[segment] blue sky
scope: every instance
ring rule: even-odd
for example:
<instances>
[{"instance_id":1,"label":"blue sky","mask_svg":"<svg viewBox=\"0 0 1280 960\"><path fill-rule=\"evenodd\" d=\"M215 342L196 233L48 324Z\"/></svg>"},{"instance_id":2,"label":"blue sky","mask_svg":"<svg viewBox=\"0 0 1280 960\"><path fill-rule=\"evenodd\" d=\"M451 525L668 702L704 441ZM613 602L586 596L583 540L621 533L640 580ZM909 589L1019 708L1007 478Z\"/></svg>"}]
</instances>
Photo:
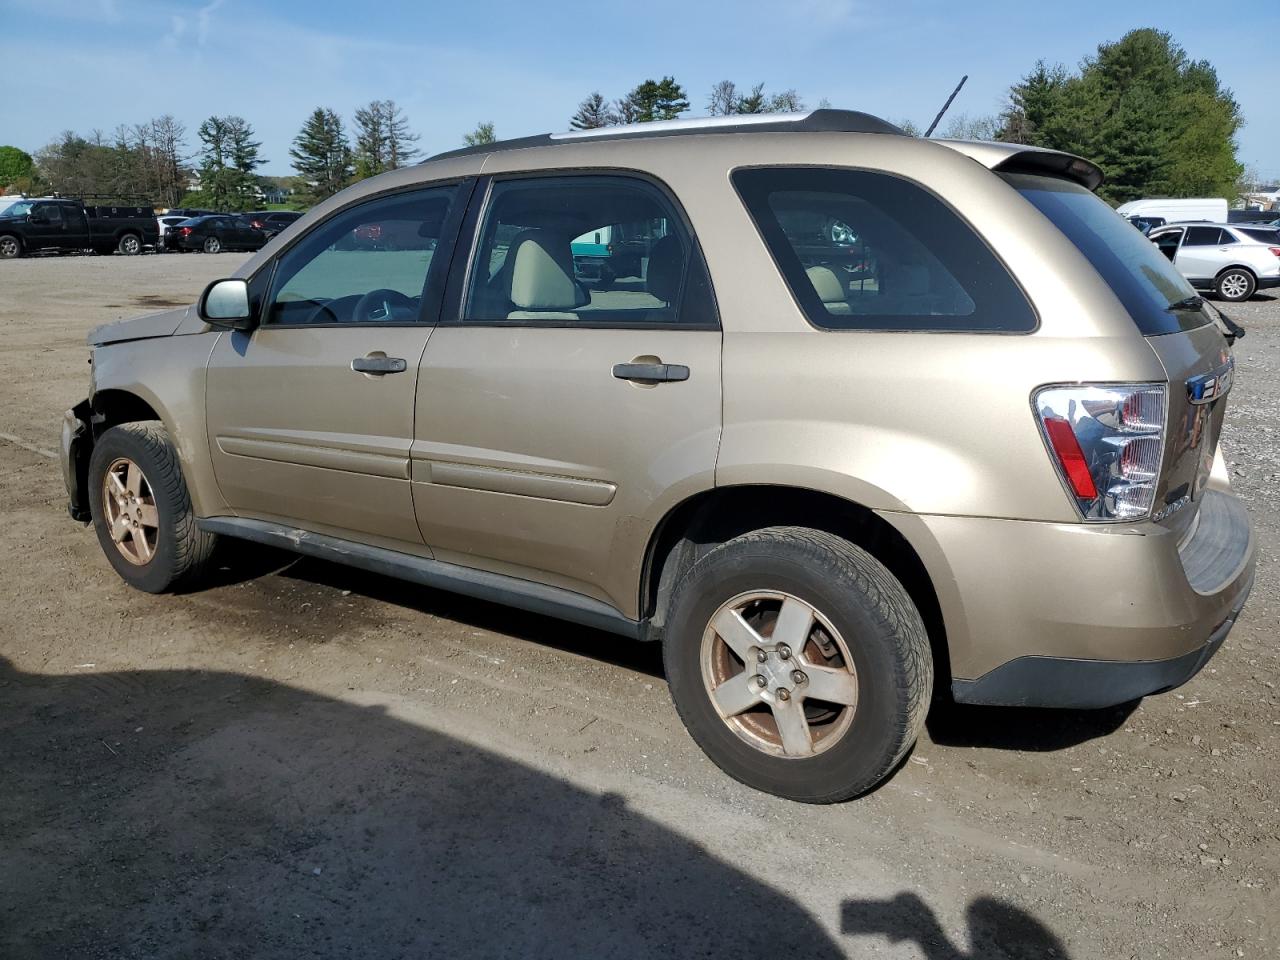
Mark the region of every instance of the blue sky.
<instances>
[{"instance_id":1,"label":"blue sky","mask_svg":"<svg viewBox=\"0 0 1280 960\"><path fill-rule=\"evenodd\" d=\"M971 76L951 113L997 113L1006 90L1039 58L1074 65L1103 41L1118 39L1128 28L1151 26L1170 31L1192 57L1210 59L1241 105L1247 124L1239 136L1241 160L1273 179L1280 179L1280 115L1274 59L1258 54L1280 37L1280 1L1242 0L1217 10L1189 0L1095 4L957 3L952 0L806 0L718 2L607 0L562 4L497 0L430 3L386 0L0 0L0 32L5 38L3 64L11 85L0 99L0 140L33 152L67 128L84 133L171 113L187 124L194 152L196 127L208 114L239 114L251 121L263 143L264 173L289 174L289 142L314 106L330 106L349 120L355 108L375 98L392 98L403 106L427 153L451 149L481 120L492 120L501 138L564 129L581 98L596 88L612 99L645 78L672 74L687 88L696 114L702 114L711 84L729 77L741 86L763 81L770 90L796 88L810 106L825 96L832 104L926 125L962 74Z\"/></svg>"}]
</instances>

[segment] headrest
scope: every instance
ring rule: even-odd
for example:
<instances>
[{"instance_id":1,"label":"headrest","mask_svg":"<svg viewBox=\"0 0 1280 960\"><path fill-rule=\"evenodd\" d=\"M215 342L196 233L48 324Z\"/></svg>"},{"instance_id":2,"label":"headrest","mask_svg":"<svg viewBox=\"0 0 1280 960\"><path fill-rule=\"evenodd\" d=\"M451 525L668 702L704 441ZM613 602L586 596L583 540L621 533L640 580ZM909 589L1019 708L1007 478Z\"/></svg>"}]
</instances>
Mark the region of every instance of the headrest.
<instances>
[{"instance_id":1,"label":"headrest","mask_svg":"<svg viewBox=\"0 0 1280 960\"><path fill-rule=\"evenodd\" d=\"M825 266L817 265L808 268L805 273L822 303L829 303L842 302L847 299L847 295L839 278L835 271Z\"/></svg>"},{"instance_id":2,"label":"headrest","mask_svg":"<svg viewBox=\"0 0 1280 960\"><path fill-rule=\"evenodd\" d=\"M681 281L683 277L685 258L683 249L679 240L675 235L670 234L658 240L651 249L647 267L646 282L647 289L655 298L672 305L679 295Z\"/></svg>"},{"instance_id":3,"label":"headrest","mask_svg":"<svg viewBox=\"0 0 1280 960\"><path fill-rule=\"evenodd\" d=\"M590 297L585 290L574 278L572 257L569 239L538 229L521 231L511 242L506 263L510 264L510 270L506 271L509 283L508 298L517 309L531 311L556 311L573 310L587 303Z\"/></svg>"}]
</instances>

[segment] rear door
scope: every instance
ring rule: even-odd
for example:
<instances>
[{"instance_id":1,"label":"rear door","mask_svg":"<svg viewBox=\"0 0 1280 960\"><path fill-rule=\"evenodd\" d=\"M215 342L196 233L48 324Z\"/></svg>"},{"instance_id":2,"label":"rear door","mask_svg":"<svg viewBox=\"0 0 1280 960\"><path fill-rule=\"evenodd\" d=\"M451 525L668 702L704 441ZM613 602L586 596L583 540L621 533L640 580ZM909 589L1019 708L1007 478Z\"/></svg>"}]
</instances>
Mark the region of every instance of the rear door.
<instances>
[{"instance_id":1,"label":"rear door","mask_svg":"<svg viewBox=\"0 0 1280 960\"><path fill-rule=\"evenodd\" d=\"M313 227L254 277L253 287L262 323L253 331L222 334L213 351L207 377L207 420L212 461L221 493L237 514L369 542L420 544L409 485L409 460L419 362L438 315L461 204L471 184L452 184L398 192L353 204ZM393 226L415 241L395 250L354 248L349 239L362 228Z\"/></svg>"},{"instance_id":2,"label":"rear door","mask_svg":"<svg viewBox=\"0 0 1280 960\"><path fill-rule=\"evenodd\" d=\"M695 239L673 199L652 182L633 176L556 175L495 180L489 187L467 271L456 268L450 295L456 314L434 332L423 358L412 451L414 505L424 539L438 558L570 589L609 602L626 615L635 616L639 561L657 517L682 497L711 486L721 425L720 335L707 276ZM573 240L623 224L644 225L657 239L632 276L585 279L574 271Z\"/></svg>"},{"instance_id":3,"label":"rear door","mask_svg":"<svg viewBox=\"0 0 1280 960\"><path fill-rule=\"evenodd\" d=\"M1228 265L1229 244L1236 242L1234 238L1216 226L1189 226L1174 263L1183 275L1191 280L1199 282L1212 280L1223 267Z\"/></svg>"}]
</instances>

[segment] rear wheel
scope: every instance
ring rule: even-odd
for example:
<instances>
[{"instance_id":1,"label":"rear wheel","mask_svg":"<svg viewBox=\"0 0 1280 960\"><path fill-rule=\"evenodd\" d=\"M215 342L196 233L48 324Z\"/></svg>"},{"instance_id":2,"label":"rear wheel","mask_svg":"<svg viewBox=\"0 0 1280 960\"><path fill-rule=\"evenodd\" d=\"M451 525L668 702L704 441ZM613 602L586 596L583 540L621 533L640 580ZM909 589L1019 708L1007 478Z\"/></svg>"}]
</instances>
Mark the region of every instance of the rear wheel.
<instances>
[{"instance_id":1,"label":"rear wheel","mask_svg":"<svg viewBox=\"0 0 1280 960\"><path fill-rule=\"evenodd\" d=\"M15 259L22 255L22 247L20 242L17 237L10 235L0 236L0 259Z\"/></svg>"},{"instance_id":2,"label":"rear wheel","mask_svg":"<svg viewBox=\"0 0 1280 960\"><path fill-rule=\"evenodd\" d=\"M221 252L222 246L220 240L216 237L209 237L204 241L203 248L203 252L210 254L216 254Z\"/></svg>"},{"instance_id":3,"label":"rear wheel","mask_svg":"<svg viewBox=\"0 0 1280 960\"><path fill-rule=\"evenodd\" d=\"M175 448L160 421L121 424L104 432L93 449L88 474L91 516L101 547L114 569L127 583L145 592L160 593L194 583L207 567L217 537L198 528Z\"/></svg>"},{"instance_id":4,"label":"rear wheel","mask_svg":"<svg viewBox=\"0 0 1280 960\"><path fill-rule=\"evenodd\" d=\"M120 254L129 256L141 254L142 250L142 243L140 237L135 234L127 234L121 236L117 245L117 249Z\"/></svg>"},{"instance_id":5,"label":"rear wheel","mask_svg":"<svg viewBox=\"0 0 1280 960\"><path fill-rule=\"evenodd\" d=\"M1256 280L1251 272L1242 268L1230 268L1219 275L1215 282L1215 292L1221 299L1232 302L1239 302L1249 299L1253 294L1256 288Z\"/></svg>"},{"instance_id":6,"label":"rear wheel","mask_svg":"<svg viewBox=\"0 0 1280 960\"><path fill-rule=\"evenodd\" d=\"M891 772L919 736L934 679L928 638L919 614L901 584L869 553L830 533L799 527L774 527L745 535L714 548L693 567L676 590L664 642L664 661L675 707L695 741L724 772L751 786L796 801L823 803L842 800L871 790Z\"/></svg>"}]
</instances>

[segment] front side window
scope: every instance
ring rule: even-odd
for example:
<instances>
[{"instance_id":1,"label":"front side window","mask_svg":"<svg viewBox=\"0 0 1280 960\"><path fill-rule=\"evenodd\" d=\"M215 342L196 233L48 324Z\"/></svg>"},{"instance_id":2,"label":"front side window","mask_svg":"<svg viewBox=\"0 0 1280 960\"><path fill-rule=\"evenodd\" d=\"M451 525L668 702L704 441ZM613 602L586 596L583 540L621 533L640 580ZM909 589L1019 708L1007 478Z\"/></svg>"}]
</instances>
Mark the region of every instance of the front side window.
<instances>
[{"instance_id":1,"label":"front side window","mask_svg":"<svg viewBox=\"0 0 1280 960\"><path fill-rule=\"evenodd\" d=\"M61 225L63 221L62 209L58 205L52 204L49 204L36 207L34 212L38 217L42 217L51 225Z\"/></svg>"},{"instance_id":2,"label":"front side window","mask_svg":"<svg viewBox=\"0 0 1280 960\"><path fill-rule=\"evenodd\" d=\"M493 184L471 266L467 297L461 314L466 321L631 326L661 324L714 324L705 269L688 233L662 191L642 180L611 176L518 178Z\"/></svg>"},{"instance_id":3,"label":"front side window","mask_svg":"<svg viewBox=\"0 0 1280 960\"><path fill-rule=\"evenodd\" d=\"M455 185L412 191L367 201L342 211L315 228L280 256L265 322L276 325L433 322L435 318L421 316L429 278L434 285L442 282L442 265L433 258L457 192Z\"/></svg>"},{"instance_id":4,"label":"front side window","mask_svg":"<svg viewBox=\"0 0 1280 960\"><path fill-rule=\"evenodd\" d=\"M1037 320L1033 309L1006 269L972 229L934 195L918 185L888 174L846 169L758 168L738 170L733 176L734 183L799 304L815 326L830 329L860 329L1021 332L1035 329Z\"/></svg>"}]
</instances>

